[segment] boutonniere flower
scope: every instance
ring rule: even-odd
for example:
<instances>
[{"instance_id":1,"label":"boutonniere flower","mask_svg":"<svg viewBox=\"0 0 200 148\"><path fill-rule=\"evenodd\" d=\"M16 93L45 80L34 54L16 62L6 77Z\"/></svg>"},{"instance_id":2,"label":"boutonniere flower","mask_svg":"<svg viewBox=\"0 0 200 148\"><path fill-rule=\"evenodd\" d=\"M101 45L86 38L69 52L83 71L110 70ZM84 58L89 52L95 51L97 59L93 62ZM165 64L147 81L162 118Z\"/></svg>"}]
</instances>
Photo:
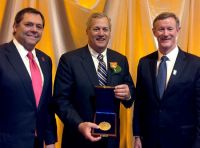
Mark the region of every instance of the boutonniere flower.
<instances>
[{"instance_id":1,"label":"boutonniere flower","mask_svg":"<svg viewBox=\"0 0 200 148\"><path fill-rule=\"evenodd\" d=\"M117 73L121 72L122 68L119 66L117 62L110 62L110 67L113 71L113 73Z\"/></svg>"}]
</instances>

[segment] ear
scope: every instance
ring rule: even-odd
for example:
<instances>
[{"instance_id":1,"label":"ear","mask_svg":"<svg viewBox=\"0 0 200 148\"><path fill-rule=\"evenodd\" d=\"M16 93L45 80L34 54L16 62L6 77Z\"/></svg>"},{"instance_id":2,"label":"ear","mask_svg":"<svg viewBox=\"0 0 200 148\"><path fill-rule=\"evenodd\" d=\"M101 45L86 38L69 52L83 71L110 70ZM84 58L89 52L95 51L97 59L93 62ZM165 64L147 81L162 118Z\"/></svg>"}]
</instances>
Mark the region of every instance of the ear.
<instances>
[{"instance_id":1,"label":"ear","mask_svg":"<svg viewBox=\"0 0 200 148\"><path fill-rule=\"evenodd\" d=\"M15 22L13 25L13 32L16 32L17 24Z\"/></svg>"},{"instance_id":2,"label":"ear","mask_svg":"<svg viewBox=\"0 0 200 148\"><path fill-rule=\"evenodd\" d=\"M88 29L86 29L86 33L88 36Z\"/></svg>"},{"instance_id":3,"label":"ear","mask_svg":"<svg viewBox=\"0 0 200 148\"><path fill-rule=\"evenodd\" d=\"M109 39L111 39L111 30L110 32Z\"/></svg>"},{"instance_id":4,"label":"ear","mask_svg":"<svg viewBox=\"0 0 200 148\"><path fill-rule=\"evenodd\" d=\"M181 28L182 27L177 27L177 32L179 32Z\"/></svg>"},{"instance_id":5,"label":"ear","mask_svg":"<svg viewBox=\"0 0 200 148\"><path fill-rule=\"evenodd\" d=\"M155 37L156 31L156 29L154 28L152 28L152 31Z\"/></svg>"}]
</instances>

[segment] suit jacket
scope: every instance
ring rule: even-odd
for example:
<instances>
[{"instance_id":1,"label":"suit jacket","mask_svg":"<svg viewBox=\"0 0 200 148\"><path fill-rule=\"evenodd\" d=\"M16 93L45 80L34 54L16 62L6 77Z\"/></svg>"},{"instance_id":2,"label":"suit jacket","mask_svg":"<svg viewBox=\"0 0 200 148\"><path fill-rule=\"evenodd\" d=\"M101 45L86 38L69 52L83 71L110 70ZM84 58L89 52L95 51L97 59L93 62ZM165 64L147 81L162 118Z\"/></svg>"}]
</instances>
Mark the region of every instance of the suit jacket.
<instances>
[{"instance_id":1,"label":"suit jacket","mask_svg":"<svg viewBox=\"0 0 200 148\"><path fill-rule=\"evenodd\" d=\"M43 73L44 79L43 89L38 108L36 106L32 84L31 79L25 66L13 42L9 42L0 46L0 121L0 147L7 148L33 148L34 146L35 130L37 130L37 134L41 148L43 147L43 139L46 144L53 144L56 140L56 130L55 117L53 112L49 108L50 101L52 100L52 68L51 59L47 55L36 49L36 54L40 64L41 69Z\"/></svg>"},{"instance_id":2,"label":"suit jacket","mask_svg":"<svg viewBox=\"0 0 200 148\"><path fill-rule=\"evenodd\" d=\"M94 118L95 108L95 98L94 86L99 85L98 78L95 67L93 62L92 57L87 46L84 47L71 52L65 53L60 59L56 75L55 82L54 95L56 107L56 112L64 124L63 138L62 143L62 148L76 148L80 147L95 148L99 147L103 148L108 147L119 147L119 132L117 138L105 138L99 142L92 143L85 139L78 130L79 123L87 121L93 122ZM126 57L108 48L107 55L108 67L110 62L116 62L122 67L122 71L119 73L113 73L109 67L108 70L108 85L115 86L119 84L128 84L130 89L132 98L134 98L133 93L134 86L131 77L129 73L128 63ZM133 101L132 99L128 101L121 101L126 107L131 107ZM119 111L119 100L116 99L116 109L118 113ZM118 126L119 124L119 114L118 115ZM108 142L108 139L111 141L113 142Z\"/></svg>"},{"instance_id":3,"label":"suit jacket","mask_svg":"<svg viewBox=\"0 0 200 148\"><path fill-rule=\"evenodd\" d=\"M141 136L143 148L185 148L200 147L200 58L182 51L180 48L173 70L162 99L160 99L156 82L156 67L158 56L158 52L155 52L142 58L139 63L138 69L136 89L137 93L134 110L134 116L133 131L135 136Z\"/></svg>"}]
</instances>

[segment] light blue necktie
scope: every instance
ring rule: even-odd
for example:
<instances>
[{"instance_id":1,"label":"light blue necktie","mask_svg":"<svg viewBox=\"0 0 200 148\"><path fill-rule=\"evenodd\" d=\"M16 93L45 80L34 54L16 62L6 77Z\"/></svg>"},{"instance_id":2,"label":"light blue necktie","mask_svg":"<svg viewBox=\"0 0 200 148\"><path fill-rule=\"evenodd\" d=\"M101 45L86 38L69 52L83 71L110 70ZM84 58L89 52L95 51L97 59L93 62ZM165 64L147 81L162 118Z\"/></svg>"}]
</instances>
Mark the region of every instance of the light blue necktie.
<instances>
[{"instance_id":1,"label":"light blue necktie","mask_svg":"<svg viewBox=\"0 0 200 148\"><path fill-rule=\"evenodd\" d=\"M166 60L167 62L168 58L167 56L162 56L161 59L161 61L159 65L157 77L157 83L159 91L160 98L161 100L164 93L166 86L167 71Z\"/></svg>"},{"instance_id":2,"label":"light blue necktie","mask_svg":"<svg viewBox=\"0 0 200 148\"><path fill-rule=\"evenodd\" d=\"M99 61L97 72L98 77L99 81L99 85L102 86L108 85L107 84L107 76L106 65L104 61L103 60L103 55L101 54L99 54L97 58Z\"/></svg>"}]
</instances>

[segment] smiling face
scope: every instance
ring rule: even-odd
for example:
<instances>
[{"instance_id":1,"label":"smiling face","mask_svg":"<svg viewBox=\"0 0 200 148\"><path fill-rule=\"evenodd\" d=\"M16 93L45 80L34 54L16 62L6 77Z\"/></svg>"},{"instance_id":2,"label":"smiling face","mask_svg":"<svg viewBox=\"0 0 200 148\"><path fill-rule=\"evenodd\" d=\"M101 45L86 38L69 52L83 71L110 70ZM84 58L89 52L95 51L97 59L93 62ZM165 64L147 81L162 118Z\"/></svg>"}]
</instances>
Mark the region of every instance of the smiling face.
<instances>
[{"instance_id":1,"label":"smiling face","mask_svg":"<svg viewBox=\"0 0 200 148\"><path fill-rule=\"evenodd\" d=\"M159 49L162 54L166 54L173 50L177 44L177 39L178 33L180 29L176 23L176 21L173 17L169 17L164 19L158 20L156 21L154 25L153 32L155 37L157 38L158 44Z\"/></svg>"},{"instance_id":2,"label":"smiling face","mask_svg":"<svg viewBox=\"0 0 200 148\"><path fill-rule=\"evenodd\" d=\"M13 26L14 32L14 36L17 41L22 45L23 45L26 50L32 50L39 41L41 38L43 30L43 22L41 16L38 14L30 13L26 13L23 15L23 19L17 24L15 23Z\"/></svg>"},{"instance_id":3,"label":"smiling face","mask_svg":"<svg viewBox=\"0 0 200 148\"><path fill-rule=\"evenodd\" d=\"M108 20L106 17L101 17L103 18L94 18L91 20L91 24L90 25L87 29L86 31L88 36L88 43L96 52L101 53L106 49L110 38L110 28Z\"/></svg>"}]
</instances>

